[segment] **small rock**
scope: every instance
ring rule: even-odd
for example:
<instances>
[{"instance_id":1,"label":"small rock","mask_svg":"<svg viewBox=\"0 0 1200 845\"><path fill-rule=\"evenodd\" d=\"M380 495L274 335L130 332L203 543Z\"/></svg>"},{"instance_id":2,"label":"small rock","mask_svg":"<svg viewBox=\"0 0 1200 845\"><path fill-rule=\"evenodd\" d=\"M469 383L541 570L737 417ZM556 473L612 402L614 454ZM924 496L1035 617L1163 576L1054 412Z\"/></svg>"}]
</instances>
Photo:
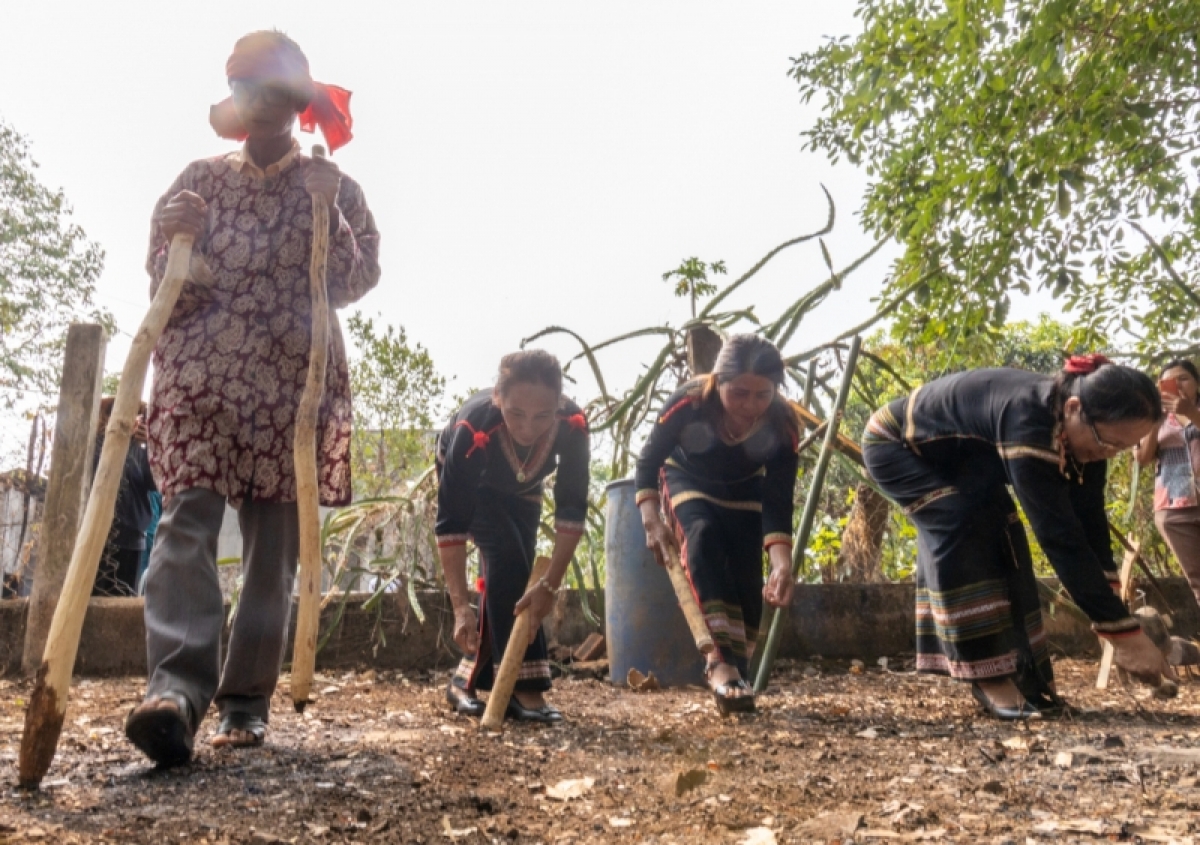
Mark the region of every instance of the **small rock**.
<instances>
[{"instance_id":1,"label":"small rock","mask_svg":"<svg viewBox=\"0 0 1200 845\"><path fill-rule=\"evenodd\" d=\"M289 841L274 835L268 833L256 831L251 837L250 841L250 845L288 845Z\"/></svg>"},{"instance_id":2,"label":"small rock","mask_svg":"<svg viewBox=\"0 0 1200 845\"><path fill-rule=\"evenodd\" d=\"M998 795L1004 793L1004 786L999 780L991 780L984 783L981 788L986 793Z\"/></svg>"},{"instance_id":3,"label":"small rock","mask_svg":"<svg viewBox=\"0 0 1200 845\"><path fill-rule=\"evenodd\" d=\"M1124 748L1125 744L1122 738L1117 735L1105 735L1100 743L1100 747L1105 749Z\"/></svg>"},{"instance_id":4,"label":"small rock","mask_svg":"<svg viewBox=\"0 0 1200 845\"><path fill-rule=\"evenodd\" d=\"M678 798L704 784L708 778L708 770L700 769L689 769L676 771L660 779L660 787L670 797Z\"/></svg>"},{"instance_id":5,"label":"small rock","mask_svg":"<svg viewBox=\"0 0 1200 845\"><path fill-rule=\"evenodd\" d=\"M1053 763L1059 768L1068 769L1072 767L1074 759L1074 755L1070 752L1063 751L1057 754Z\"/></svg>"}]
</instances>

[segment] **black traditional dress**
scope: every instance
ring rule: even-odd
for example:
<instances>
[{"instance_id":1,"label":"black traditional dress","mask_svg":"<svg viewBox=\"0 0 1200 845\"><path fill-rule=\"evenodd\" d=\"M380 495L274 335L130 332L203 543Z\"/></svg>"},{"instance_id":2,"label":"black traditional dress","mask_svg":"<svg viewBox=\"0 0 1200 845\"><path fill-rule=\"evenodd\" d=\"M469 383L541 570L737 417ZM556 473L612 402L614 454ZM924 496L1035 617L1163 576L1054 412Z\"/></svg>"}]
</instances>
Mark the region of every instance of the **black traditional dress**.
<instances>
[{"instance_id":1,"label":"black traditional dress","mask_svg":"<svg viewBox=\"0 0 1200 845\"><path fill-rule=\"evenodd\" d=\"M793 494L798 464L797 441L779 422L780 416L793 413L781 396L748 435L733 443L721 435L720 398L702 399L702 381L693 381L682 386L667 402L638 458L635 475L638 505L650 498L661 499L667 520L681 543L681 559L722 661L735 665L745 678L756 641L762 614L763 563L764 549L774 544L792 545Z\"/></svg>"},{"instance_id":2,"label":"black traditional dress","mask_svg":"<svg viewBox=\"0 0 1200 845\"><path fill-rule=\"evenodd\" d=\"M465 544L469 538L480 551L482 573L479 653L463 657L452 681L461 688L489 690L492 685L495 665L503 655L514 623L513 608L525 592L535 556L544 480L557 469L554 484L556 533L582 535L586 516L589 472L589 438L585 416L574 403L564 399L560 405L557 423L530 448L519 446L507 432L500 409L492 402L492 390L473 394L439 436L437 451L439 487L436 532L439 547ZM527 648L515 690L541 692L550 688L550 670L544 633L539 631L534 643Z\"/></svg>"},{"instance_id":3,"label":"black traditional dress","mask_svg":"<svg viewBox=\"0 0 1200 845\"><path fill-rule=\"evenodd\" d=\"M1112 587L1117 580L1105 510L1106 461L1077 464L1059 448L1060 435L1051 406L1053 379L1016 369L981 369L937 379L874 413L864 434L864 459L870 475L916 525L918 532L916 631L918 669L968 680L1013 676L1026 696L1054 689L1031 553L1017 509L1006 487L1011 486L1045 554L1075 603L1089 616L1097 633L1111 637L1133 634L1140 628Z\"/></svg>"}]
</instances>

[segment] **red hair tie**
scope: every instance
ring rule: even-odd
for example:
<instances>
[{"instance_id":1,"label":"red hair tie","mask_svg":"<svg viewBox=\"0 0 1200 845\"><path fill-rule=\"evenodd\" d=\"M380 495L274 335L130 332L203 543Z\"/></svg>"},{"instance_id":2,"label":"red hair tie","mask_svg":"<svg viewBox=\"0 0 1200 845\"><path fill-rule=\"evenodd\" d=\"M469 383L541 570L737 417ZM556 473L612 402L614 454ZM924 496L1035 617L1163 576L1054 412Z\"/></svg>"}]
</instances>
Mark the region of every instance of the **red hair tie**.
<instances>
[{"instance_id":1,"label":"red hair tie","mask_svg":"<svg viewBox=\"0 0 1200 845\"><path fill-rule=\"evenodd\" d=\"M1068 358L1063 367L1064 371L1070 374L1084 375L1091 374L1104 365L1114 363L1104 355L1097 353L1090 353L1082 355L1073 355Z\"/></svg>"},{"instance_id":2,"label":"red hair tie","mask_svg":"<svg viewBox=\"0 0 1200 845\"><path fill-rule=\"evenodd\" d=\"M475 586L477 594L483 594L485 590L485 580L482 576L477 578Z\"/></svg>"},{"instance_id":3,"label":"red hair tie","mask_svg":"<svg viewBox=\"0 0 1200 845\"><path fill-rule=\"evenodd\" d=\"M588 423L586 417L581 413L577 413L566 418L566 421L569 425L572 428L579 431L586 432L588 428Z\"/></svg>"},{"instance_id":4,"label":"red hair tie","mask_svg":"<svg viewBox=\"0 0 1200 845\"><path fill-rule=\"evenodd\" d=\"M491 438L491 432L485 431L480 431L473 428L469 421L464 420L457 423L455 427L465 426L472 434L473 439L471 448L467 452L465 457L469 458L476 450L486 450ZM491 430L496 431L497 426Z\"/></svg>"}]
</instances>

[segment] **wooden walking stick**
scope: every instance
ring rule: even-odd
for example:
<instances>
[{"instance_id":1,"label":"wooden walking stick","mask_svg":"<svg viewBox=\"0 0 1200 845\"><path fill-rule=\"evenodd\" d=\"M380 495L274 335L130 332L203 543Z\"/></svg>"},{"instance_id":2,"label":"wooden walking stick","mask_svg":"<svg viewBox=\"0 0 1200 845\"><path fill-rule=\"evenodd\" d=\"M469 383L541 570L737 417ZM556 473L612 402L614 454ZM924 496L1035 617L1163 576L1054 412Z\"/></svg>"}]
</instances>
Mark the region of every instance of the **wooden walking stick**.
<instances>
[{"instance_id":1,"label":"wooden walking stick","mask_svg":"<svg viewBox=\"0 0 1200 845\"><path fill-rule=\"evenodd\" d=\"M306 381L297 412L294 437L294 456L299 534L299 603L292 664L290 689L295 710L302 713L309 700L314 676L320 610L321 550L317 456L317 428L320 407L325 385L329 337L329 313L326 280L326 270L329 236L329 211L325 197L312 194L312 246L310 266L311 317L312 321L309 363ZM322 146L314 145L313 159L322 159L326 156Z\"/></svg>"},{"instance_id":2,"label":"wooden walking stick","mask_svg":"<svg viewBox=\"0 0 1200 845\"><path fill-rule=\"evenodd\" d=\"M518 677L529 642L530 630L530 620L528 608L517 616L496 674L484 714L480 723L480 729L493 732L501 732L506 710ZM549 558L540 555L535 561L527 586L526 593L545 576L550 564Z\"/></svg>"},{"instance_id":3,"label":"wooden walking stick","mask_svg":"<svg viewBox=\"0 0 1200 845\"><path fill-rule=\"evenodd\" d=\"M149 359L171 315L190 269L193 236L178 233L172 240L162 282L134 338L123 370L90 494L50 629L27 709L19 757L19 783L26 788L38 787L54 757L65 716L70 683L83 623L103 548L111 526L115 504L140 403Z\"/></svg>"},{"instance_id":4,"label":"wooden walking stick","mask_svg":"<svg viewBox=\"0 0 1200 845\"><path fill-rule=\"evenodd\" d=\"M698 649L704 656L714 651L715 646L702 611L697 602L687 575L684 571L677 551L672 548L670 552L670 559L666 568L679 603Z\"/></svg>"}]
</instances>

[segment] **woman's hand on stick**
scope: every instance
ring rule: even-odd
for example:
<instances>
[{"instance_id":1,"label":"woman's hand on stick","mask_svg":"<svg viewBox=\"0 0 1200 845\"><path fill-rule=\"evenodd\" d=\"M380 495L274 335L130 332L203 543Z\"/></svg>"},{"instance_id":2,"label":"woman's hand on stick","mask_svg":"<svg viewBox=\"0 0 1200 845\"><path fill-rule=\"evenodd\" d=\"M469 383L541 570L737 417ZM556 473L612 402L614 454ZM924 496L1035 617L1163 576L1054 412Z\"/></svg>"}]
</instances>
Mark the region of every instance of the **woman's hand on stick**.
<instances>
[{"instance_id":1,"label":"woman's hand on stick","mask_svg":"<svg viewBox=\"0 0 1200 845\"><path fill-rule=\"evenodd\" d=\"M527 610L529 617L529 644L533 643L544 619L548 616L553 609L555 604L557 591L552 589L548 583L543 579L532 585L522 598L517 602L514 608L514 617Z\"/></svg>"},{"instance_id":2,"label":"woman's hand on stick","mask_svg":"<svg viewBox=\"0 0 1200 845\"><path fill-rule=\"evenodd\" d=\"M660 518L644 522L644 528L647 539L647 546L653 553L656 561L660 566L669 567L673 551L677 556L679 552L679 543L673 532L669 528Z\"/></svg>"},{"instance_id":3,"label":"woman's hand on stick","mask_svg":"<svg viewBox=\"0 0 1200 845\"><path fill-rule=\"evenodd\" d=\"M469 605L455 608L455 620L453 638L458 647L467 655L473 655L477 653L479 645L478 619L474 610Z\"/></svg>"},{"instance_id":4,"label":"woman's hand on stick","mask_svg":"<svg viewBox=\"0 0 1200 845\"><path fill-rule=\"evenodd\" d=\"M159 213L157 221L161 234L169 242L178 234L190 235L194 238L199 238L205 230L207 223L207 205L203 198L192 191L181 191L171 198Z\"/></svg>"},{"instance_id":5,"label":"woman's hand on stick","mask_svg":"<svg viewBox=\"0 0 1200 845\"><path fill-rule=\"evenodd\" d=\"M763 590L763 596L767 603L776 607L785 607L790 605L793 597L795 582L792 572L790 557L784 556L782 560L776 558L772 555L770 574ZM787 546L772 546L771 548L780 548L787 549Z\"/></svg>"}]
</instances>

